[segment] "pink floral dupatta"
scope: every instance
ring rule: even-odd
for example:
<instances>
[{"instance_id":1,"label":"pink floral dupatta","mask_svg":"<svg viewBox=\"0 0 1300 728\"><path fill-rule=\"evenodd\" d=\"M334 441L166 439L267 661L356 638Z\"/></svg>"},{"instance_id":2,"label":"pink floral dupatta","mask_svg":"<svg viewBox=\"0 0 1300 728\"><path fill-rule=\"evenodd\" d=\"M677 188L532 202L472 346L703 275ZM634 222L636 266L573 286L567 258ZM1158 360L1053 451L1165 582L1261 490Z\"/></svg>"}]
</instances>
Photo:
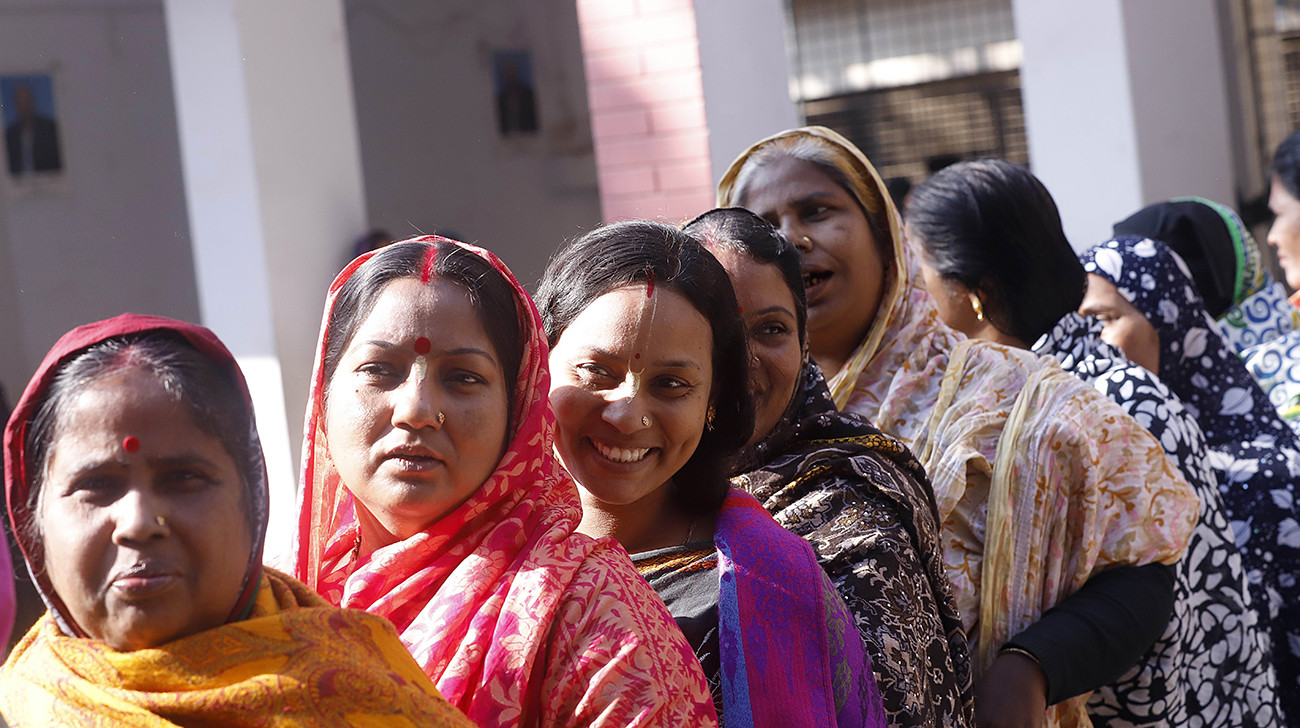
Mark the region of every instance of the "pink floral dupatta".
<instances>
[{"instance_id":1,"label":"pink floral dupatta","mask_svg":"<svg viewBox=\"0 0 1300 728\"><path fill-rule=\"evenodd\" d=\"M548 349L534 303L502 262L487 250L457 244L489 261L515 289L523 348L513 408L514 435L495 472L467 502L423 531L355 563L352 551L359 536L354 500L331 463L324 437L322 361L328 323L338 291L374 253L358 257L341 272L328 291L307 414L295 575L335 604L386 616L442 695L481 726L651 726L715 724L714 710L698 661L665 608L616 542L575 534L581 508L576 487L553 454L554 417L549 406ZM432 244L443 240L429 235L414 241Z\"/></svg>"}]
</instances>

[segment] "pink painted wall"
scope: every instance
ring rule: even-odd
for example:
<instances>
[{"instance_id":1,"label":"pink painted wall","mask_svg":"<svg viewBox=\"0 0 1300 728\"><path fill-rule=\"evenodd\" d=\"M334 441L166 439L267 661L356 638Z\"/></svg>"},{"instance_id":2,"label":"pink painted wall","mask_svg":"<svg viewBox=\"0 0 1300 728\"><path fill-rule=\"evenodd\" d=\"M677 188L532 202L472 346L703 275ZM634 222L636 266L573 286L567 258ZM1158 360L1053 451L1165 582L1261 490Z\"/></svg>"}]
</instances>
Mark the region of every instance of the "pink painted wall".
<instances>
[{"instance_id":1,"label":"pink painted wall","mask_svg":"<svg viewBox=\"0 0 1300 728\"><path fill-rule=\"evenodd\" d=\"M603 218L606 222L641 217L683 221L712 207L714 197L710 169L709 144L693 0L577 0L579 22Z\"/></svg>"}]
</instances>

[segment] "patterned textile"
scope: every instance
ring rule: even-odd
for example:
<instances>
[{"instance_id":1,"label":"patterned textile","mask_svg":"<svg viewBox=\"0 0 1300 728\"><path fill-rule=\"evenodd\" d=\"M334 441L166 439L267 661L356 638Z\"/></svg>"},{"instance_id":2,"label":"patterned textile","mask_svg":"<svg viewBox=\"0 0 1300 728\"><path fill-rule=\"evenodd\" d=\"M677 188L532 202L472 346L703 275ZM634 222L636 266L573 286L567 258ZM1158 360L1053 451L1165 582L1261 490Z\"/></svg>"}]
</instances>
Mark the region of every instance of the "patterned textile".
<instances>
[{"instance_id":1,"label":"patterned textile","mask_svg":"<svg viewBox=\"0 0 1300 728\"><path fill-rule=\"evenodd\" d=\"M903 241L900 219L877 173L854 145L827 128L808 127L776 136L809 136L831 151L861 205L869 196L885 207L885 219L877 221L888 232L892 258L884 298L863 344L829 383L840 409L864 416L911 447L931 478L942 525L944 560L979 672L992 663L999 647L1099 571L1116 564L1175 563L1185 547L1199 508L1194 492L1170 464L1156 441L1112 402L1051 362L1027 352L967 339L942 323ZM1047 725L1088 725L1083 695L1048 708ZM719 188L719 204L732 204L732 186L747 156L777 137L769 137L743 153L726 173ZM1151 463L1151 468L1132 468L1134 463Z\"/></svg>"},{"instance_id":2,"label":"patterned textile","mask_svg":"<svg viewBox=\"0 0 1300 728\"><path fill-rule=\"evenodd\" d=\"M711 684L717 681L723 708L720 722L728 726L885 726L887 722L868 656L855 622L807 543L779 526L751 495L733 487L717 518L712 548L700 549L691 544L632 555L639 571L659 591L688 635L695 634L697 655L718 674L706 674ZM722 659L709 659L711 649ZM713 624L700 624L707 617Z\"/></svg>"},{"instance_id":3,"label":"patterned textile","mask_svg":"<svg viewBox=\"0 0 1300 728\"><path fill-rule=\"evenodd\" d=\"M714 537L719 556L719 628L724 714L728 727L797 726L883 727L887 723L869 660L852 617L820 566L810 546L797 536L779 527L758 501L745 492L733 488L717 516Z\"/></svg>"},{"instance_id":4,"label":"patterned textile","mask_svg":"<svg viewBox=\"0 0 1300 728\"><path fill-rule=\"evenodd\" d=\"M483 249L461 246L486 259L514 286L523 339L511 441L495 472L468 501L420 533L379 550L357 564L352 551L359 537L354 500L331 463L324 437L322 351L318 349L306 427L296 575L336 605L363 609L392 620L410 651L445 696L480 726L643 726L712 725L717 717L695 656L651 587L637 574L623 549L611 539L595 540L573 532L581 518L577 489L553 454L554 417L548 403L547 347L538 315L526 292L497 258ZM370 258L368 253L349 264L332 283L325 308L320 344L339 288ZM440 239L430 236L416 239L429 244Z\"/></svg>"},{"instance_id":5,"label":"patterned textile","mask_svg":"<svg viewBox=\"0 0 1300 728\"><path fill-rule=\"evenodd\" d=\"M404 648L388 621L361 612L337 609L286 575L265 569L249 618L178 639L155 648L121 653L96 640L66 636L48 612L17 645L0 672L0 703L12 725L145 726L266 726L272 721L281 726L455 726L467 728L474 725L442 698Z\"/></svg>"},{"instance_id":6,"label":"patterned textile","mask_svg":"<svg viewBox=\"0 0 1300 728\"><path fill-rule=\"evenodd\" d=\"M1224 205L1199 198L1180 198L1185 201L1196 202L1209 206L1222 218L1230 235L1237 264L1235 271L1233 305L1216 319L1216 324L1221 334L1239 354L1249 348L1277 339L1300 327L1300 312L1288 302L1285 286L1274 280L1268 270L1257 242L1238 214Z\"/></svg>"},{"instance_id":7,"label":"patterned textile","mask_svg":"<svg viewBox=\"0 0 1300 728\"><path fill-rule=\"evenodd\" d=\"M1160 339L1159 378L1180 398L1204 431L1236 541L1248 570L1254 603L1272 637L1274 664L1286 714L1300 717L1300 591L1295 580L1300 568L1300 535L1294 481L1300 474L1300 442L1279 417L1243 365L1217 332L1180 260L1161 242L1127 236L1105 242L1080 256L1087 270L1109 280L1152 323Z\"/></svg>"},{"instance_id":8,"label":"patterned textile","mask_svg":"<svg viewBox=\"0 0 1300 728\"><path fill-rule=\"evenodd\" d=\"M1270 277L1267 285L1233 307L1215 322L1218 329L1230 346L1244 357L1253 348L1273 342L1288 335L1300 326L1300 311L1290 304L1284 286Z\"/></svg>"},{"instance_id":9,"label":"patterned textile","mask_svg":"<svg viewBox=\"0 0 1300 728\"><path fill-rule=\"evenodd\" d=\"M1300 313L1288 305L1284 288L1273 280L1266 267L1261 250L1239 215L1228 206L1201 197L1181 197L1147 206L1113 226L1114 237L1143 237L1160 240L1183 259L1204 304L1225 338L1238 352L1286 334L1300 325Z\"/></svg>"},{"instance_id":10,"label":"patterned textile","mask_svg":"<svg viewBox=\"0 0 1300 728\"><path fill-rule=\"evenodd\" d=\"M779 524L809 541L855 618L869 652L890 725L956 727L973 725L973 697L967 641L940 555L940 537L936 507L924 471L904 445L857 418L836 411L819 367L808 359L801 374L801 382L782 421L755 448L736 483L762 500Z\"/></svg>"},{"instance_id":11,"label":"patterned textile","mask_svg":"<svg viewBox=\"0 0 1300 728\"><path fill-rule=\"evenodd\" d=\"M1287 334L1248 348L1240 352L1246 368L1265 393L1269 401L1281 417L1295 433L1300 434L1300 331L1293 331Z\"/></svg>"},{"instance_id":12,"label":"patterned textile","mask_svg":"<svg viewBox=\"0 0 1300 728\"><path fill-rule=\"evenodd\" d=\"M1218 488L1218 476L1210 466L1204 434L1177 397L1153 374L1125 359L1123 354L1101 340L1101 322L1071 312L1033 345L1034 352L1056 357L1063 367L1111 398L1156 437L1169 457L1196 490L1201 502L1200 516L1185 555L1176 566L1175 613L1163 636L1125 677L1095 692L1087 707L1096 726L1282 726L1268 635L1258 627L1259 619L1252 607L1245 572Z\"/></svg>"},{"instance_id":13,"label":"patterned textile","mask_svg":"<svg viewBox=\"0 0 1300 728\"><path fill-rule=\"evenodd\" d=\"M252 512L254 542L242 592L226 624L151 648L121 653L85 635L63 605L43 569L31 567L35 545L19 539L39 591L51 609L17 645L0 671L0 704L13 725L132 726L267 725L272 717L283 726L467 726L471 724L439 696L402 645L390 624L373 616L332 607L291 578L260 566L269 495L263 469L259 478L250 478L244 503ZM243 377L233 357L210 331L198 326L156 317L127 314L72 330L57 342L34 375L5 431L6 495L15 534L29 534L28 494L31 484L26 472L24 450L28 423L59 365L85 348L115 336L160 329L175 333L231 373L252 410ZM248 425L252 444L258 442L251 416Z\"/></svg>"}]
</instances>

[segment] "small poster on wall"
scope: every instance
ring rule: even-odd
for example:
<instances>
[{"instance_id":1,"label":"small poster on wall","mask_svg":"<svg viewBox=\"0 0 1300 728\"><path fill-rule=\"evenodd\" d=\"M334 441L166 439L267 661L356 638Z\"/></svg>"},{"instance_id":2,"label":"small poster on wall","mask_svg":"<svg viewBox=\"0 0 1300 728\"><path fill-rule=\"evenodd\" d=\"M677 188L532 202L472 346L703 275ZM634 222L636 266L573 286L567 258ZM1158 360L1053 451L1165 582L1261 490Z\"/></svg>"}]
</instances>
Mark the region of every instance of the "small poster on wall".
<instances>
[{"instance_id":1,"label":"small poster on wall","mask_svg":"<svg viewBox=\"0 0 1300 728\"><path fill-rule=\"evenodd\" d=\"M11 180L16 183L61 177L64 171L64 161L54 100L54 89L51 75L34 73L19 75L0 75L0 118L3 122L5 142L5 167Z\"/></svg>"},{"instance_id":2,"label":"small poster on wall","mask_svg":"<svg viewBox=\"0 0 1300 728\"><path fill-rule=\"evenodd\" d=\"M534 76L530 53L525 50L498 50L493 52L492 59L493 76L499 132L504 137L536 134L539 129Z\"/></svg>"}]
</instances>

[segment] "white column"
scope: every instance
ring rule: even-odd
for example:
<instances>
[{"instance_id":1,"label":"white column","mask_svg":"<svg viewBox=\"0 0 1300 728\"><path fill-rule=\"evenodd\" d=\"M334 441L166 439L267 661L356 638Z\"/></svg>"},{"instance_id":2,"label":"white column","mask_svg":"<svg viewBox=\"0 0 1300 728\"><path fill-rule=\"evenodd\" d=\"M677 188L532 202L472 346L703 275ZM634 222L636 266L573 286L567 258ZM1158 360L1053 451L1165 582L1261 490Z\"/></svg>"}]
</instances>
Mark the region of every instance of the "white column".
<instances>
[{"instance_id":1,"label":"white column","mask_svg":"<svg viewBox=\"0 0 1300 728\"><path fill-rule=\"evenodd\" d=\"M1062 3L1055 0L1013 0L1017 33L1024 50L1021 80L1031 166L1058 202L1067 235L1078 250L1090 247L1108 237L1112 224L1145 205L1177 196L1195 194L1235 205L1236 182L1221 31L1215 0L1092 0L1082 3Z\"/></svg>"},{"instance_id":2,"label":"white column","mask_svg":"<svg viewBox=\"0 0 1300 728\"><path fill-rule=\"evenodd\" d=\"M789 95L789 75L786 45L786 20L783 0L696 0L694 4L705 107L709 133L709 152L713 181L718 181L734 159L752 143L766 136L799 125L799 113Z\"/></svg>"},{"instance_id":3,"label":"white column","mask_svg":"<svg viewBox=\"0 0 1300 728\"><path fill-rule=\"evenodd\" d=\"M187 204L202 319L233 350L250 382L271 481L271 519L267 548L270 559L287 549L296 519L296 461L321 309L328 283L345 261L348 244L365 229L364 200L341 0L166 0L166 16Z\"/></svg>"}]
</instances>

